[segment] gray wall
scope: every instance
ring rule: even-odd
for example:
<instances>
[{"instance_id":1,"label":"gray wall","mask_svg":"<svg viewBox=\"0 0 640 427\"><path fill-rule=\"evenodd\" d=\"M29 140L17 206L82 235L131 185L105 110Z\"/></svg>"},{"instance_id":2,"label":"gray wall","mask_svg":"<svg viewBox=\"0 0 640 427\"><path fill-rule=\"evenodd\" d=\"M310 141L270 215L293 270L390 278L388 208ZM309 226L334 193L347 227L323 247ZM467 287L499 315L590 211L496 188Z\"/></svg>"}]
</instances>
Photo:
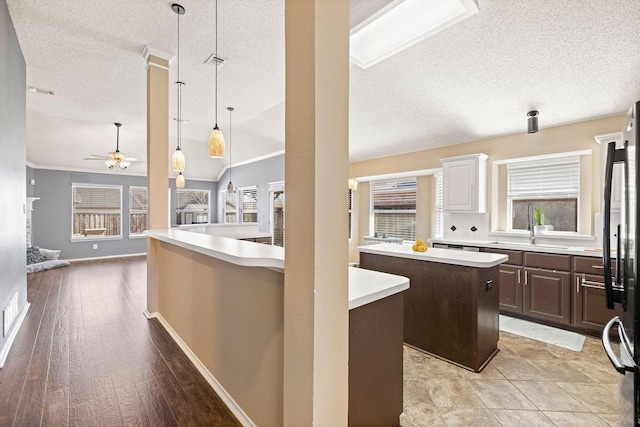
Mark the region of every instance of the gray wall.
<instances>
[{"instance_id":1,"label":"gray wall","mask_svg":"<svg viewBox=\"0 0 640 427\"><path fill-rule=\"evenodd\" d=\"M146 186L146 177L121 175L114 173L99 174L41 169L33 169L35 183L33 196L41 198L33 203L32 221L33 231L33 245L49 249L61 249L60 259L71 259L98 257L142 253L146 253L146 238L128 238L129 223L128 212L129 202L128 198L129 186ZM116 240L99 240L76 242L71 242L72 228L71 212L72 204L72 183L91 184L122 185L123 216L122 221L123 238ZM98 248L93 250L93 244L97 244Z\"/></svg>"},{"instance_id":2,"label":"gray wall","mask_svg":"<svg viewBox=\"0 0 640 427\"><path fill-rule=\"evenodd\" d=\"M257 184L258 200L258 222L261 224L259 228L261 232L269 232L269 200L268 183L273 182L284 181L284 154L283 154L252 163L231 168L231 176L233 184L237 188L252 186ZM229 170L227 170L219 180L217 222L224 222L222 209L224 205L221 191L226 189L229 179Z\"/></svg>"},{"instance_id":3,"label":"gray wall","mask_svg":"<svg viewBox=\"0 0 640 427\"><path fill-rule=\"evenodd\" d=\"M49 249L61 249L60 259L74 259L146 253L146 239L139 237L128 238L129 222L128 212L129 206L129 186L147 186L146 177L123 175L115 173L93 173L40 169L35 169L26 166L26 184L29 195L41 198L33 203L32 221L33 231L33 245ZM71 241L71 183L88 184L123 185L122 193L123 211L122 224L123 238L115 240L103 240ZM217 182L187 180L185 188L211 190L211 209L214 213L217 207L215 195L217 190ZM171 179L169 184L171 188L171 221L175 224L175 180ZM30 185L29 180L35 178L35 186ZM93 249L94 244L98 245L97 249Z\"/></svg>"},{"instance_id":4,"label":"gray wall","mask_svg":"<svg viewBox=\"0 0 640 427\"><path fill-rule=\"evenodd\" d=\"M26 160L26 67L8 11L5 0L0 0L0 144L2 151L0 158L0 229L0 310L4 309L14 294L18 292L18 311L22 311L26 303L27 292L26 281L26 216L24 212L26 199L25 183L26 175L24 164ZM7 338L0 333L0 349L4 349ZM12 329L18 324L14 321Z\"/></svg>"}]
</instances>

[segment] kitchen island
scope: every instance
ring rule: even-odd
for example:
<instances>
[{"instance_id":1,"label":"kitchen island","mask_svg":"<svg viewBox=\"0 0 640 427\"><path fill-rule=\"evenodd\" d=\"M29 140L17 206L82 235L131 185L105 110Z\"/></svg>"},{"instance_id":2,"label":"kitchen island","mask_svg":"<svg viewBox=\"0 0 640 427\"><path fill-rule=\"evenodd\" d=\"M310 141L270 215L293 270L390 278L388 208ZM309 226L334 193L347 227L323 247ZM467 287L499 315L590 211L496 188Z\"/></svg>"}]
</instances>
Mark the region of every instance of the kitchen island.
<instances>
[{"instance_id":1,"label":"kitchen island","mask_svg":"<svg viewBox=\"0 0 640 427\"><path fill-rule=\"evenodd\" d=\"M236 416L244 425L283 426L284 327L284 248L202 233L173 229L149 230L148 279L149 317L157 317ZM348 298L349 320L349 425L398 425L402 410L403 362L402 333L403 294L410 282L404 277L353 268L349 268Z\"/></svg>"},{"instance_id":2,"label":"kitchen island","mask_svg":"<svg viewBox=\"0 0 640 427\"><path fill-rule=\"evenodd\" d=\"M499 336L499 281L498 266L509 259L504 255L430 248L425 252L416 252L408 245L379 244L359 247L361 268L394 274L400 274L411 279L411 288L405 292L404 319L404 343L475 372L480 372L498 351L497 344Z\"/></svg>"}]
</instances>

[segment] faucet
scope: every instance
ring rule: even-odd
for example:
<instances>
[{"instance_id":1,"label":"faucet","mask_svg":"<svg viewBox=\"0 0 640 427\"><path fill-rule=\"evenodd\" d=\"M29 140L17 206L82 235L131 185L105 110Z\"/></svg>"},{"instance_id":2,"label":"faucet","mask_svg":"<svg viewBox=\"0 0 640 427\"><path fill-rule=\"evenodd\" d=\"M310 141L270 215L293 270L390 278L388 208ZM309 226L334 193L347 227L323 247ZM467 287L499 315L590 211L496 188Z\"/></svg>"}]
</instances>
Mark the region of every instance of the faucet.
<instances>
[{"instance_id":1,"label":"faucet","mask_svg":"<svg viewBox=\"0 0 640 427\"><path fill-rule=\"evenodd\" d=\"M527 229L530 233L529 238L531 244L535 244L535 240L534 213L534 209L532 203L529 203L527 209Z\"/></svg>"}]
</instances>

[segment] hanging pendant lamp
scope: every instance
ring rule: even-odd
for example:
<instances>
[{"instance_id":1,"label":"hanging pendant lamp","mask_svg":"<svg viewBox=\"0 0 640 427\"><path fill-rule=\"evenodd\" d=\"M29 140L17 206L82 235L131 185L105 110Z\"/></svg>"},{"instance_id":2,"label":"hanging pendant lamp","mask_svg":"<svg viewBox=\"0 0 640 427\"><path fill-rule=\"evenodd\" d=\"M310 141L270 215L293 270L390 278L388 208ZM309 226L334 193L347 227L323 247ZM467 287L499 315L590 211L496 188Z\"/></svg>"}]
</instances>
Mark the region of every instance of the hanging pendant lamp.
<instances>
[{"instance_id":1,"label":"hanging pendant lamp","mask_svg":"<svg viewBox=\"0 0 640 427\"><path fill-rule=\"evenodd\" d=\"M217 123L218 97L218 74L217 70L218 66L218 55L217 51L218 39L217 7L218 3L217 0L215 2L215 38L216 36L215 45L214 61L215 73L215 124L208 138L208 153L210 158L221 158L224 156L225 144L224 136L220 130Z\"/></svg>"},{"instance_id":2,"label":"hanging pendant lamp","mask_svg":"<svg viewBox=\"0 0 640 427\"><path fill-rule=\"evenodd\" d=\"M176 177L176 188L184 188L185 186L185 179L183 174L181 173L183 172L179 172L179 173Z\"/></svg>"},{"instance_id":3,"label":"hanging pendant lamp","mask_svg":"<svg viewBox=\"0 0 640 427\"><path fill-rule=\"evenodd\" d=\"M229 165L229 176L230 180L227 186L227 191L230 192L234 192L235 190L231 180L231 143L232 136L231 129L232 129L231 122L231 114L234 110L234 108L232 107L226 107L229 112L229 156L230 160Z\"/></svg>"},{"instance_id":4,"label":"hanging pendant lamp","mask_svg":"<svg viewBox=\"0 0 640 427\"><path fill-rule=\"evenodd\" d=\"M177 61L177 79L176 83L177 87L177 134L176 138L177 142L177 146L172 156L171 162L173 171L181 172L185 170L185 158L181 148L181 127L182 123L181 114L181 93L184 83L180 81L180 15L184 15L185 11L184 7L178 4L172 4L172 10L177 14L178 20L178 26L177 24L178 34ZM184 187L184 176L181 176L182 180Z\"/></svg>"}]
</instances>

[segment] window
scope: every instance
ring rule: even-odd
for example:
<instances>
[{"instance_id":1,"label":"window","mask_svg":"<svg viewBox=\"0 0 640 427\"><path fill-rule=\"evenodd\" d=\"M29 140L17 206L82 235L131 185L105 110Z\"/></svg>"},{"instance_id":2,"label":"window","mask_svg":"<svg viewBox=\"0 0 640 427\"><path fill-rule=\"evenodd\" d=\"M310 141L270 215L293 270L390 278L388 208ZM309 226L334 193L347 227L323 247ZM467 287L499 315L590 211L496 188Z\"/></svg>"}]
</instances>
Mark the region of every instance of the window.
<instances>
[{"instance_id":1,"label":"window","mask_svg":"<svg viewBox=\"0 0 640 427\"><path fill-rule=\"evenodd\" d=\"M402 238L406 240L415 240L416 204L416 178L409 178L401 181L373 182L371 187L372 195L372 211L374 232L389 237L393 237Z\"/></svg>"},{"instance_id":2,"label":"window","mask_svg":"<svg viewBox=\"0 0 640 427\"><path fill-rule=\"evenodd\" d=\"M250 187L240 188L241 212L241 222L250 222L255 223L258 221L257 214L257 186Z\"/></svg>"},{"instance_id":3,"label":"window","mask_svg":"<svg viewBox=\"0 0 640 427\"><path fill-rule=\"evenodd\" d=\"M223 194L224 201L225 201L223 210L224 218L224 223L237 223L237 206L236 191L232 192L225 191L224 189Z\"/></svg>"},{"instance_id":4,"label":"window","mask_svg":"<svg viewBox=\"0 0 640 427\"><path fill-rule=\"evenodd\" d=\"M550 230L576 232L578 228L578 216L580 185L580 157L573 156L541 161L511 163L507 164L507 194L509 214L511 221L511 229L527 229L528 223L528 210L530 204L541 213L544 219L543 225L547 225Z\"/></svg>"},{"instance_id":5,"label":"window","mask_svg":"<svg viewBox=\"0 0 640 427\"><path fill-rule=\"evenodd\" d=\"M209 222L209 202L210 190L176 189L176 222L178 225L185 224L204 224Z\"/></svg>"},{"instance_id":6,"label":"window","mask_svg":"<svg viewBox=\"0 0 640 427\"><path fill-rule=\"evenodd\" d=\"M142 235L143 231L148 229L148 215L147 217L148 201L147 188L145 187L129 186L129 235L131 236Z\"/></svg>"},{"instance_id":7,"label":"window","mask_svg":"<svg viewBox=\"0 0 640 427\"><path fill-rule=\"evenodd\" d=\"M122 237L121 227L122 213L122 186L114 186L82 184L72 184L72 240L93 239L110 239Z\"/></svg>"},{"instance_id":8,"label":"window","mask_svg":"<svg viewBox=\"0 0 640 427\"><path fill-rule=\"evenodd\" d=\"M435 194L435 206L434 237L438 238L442 238L444 235L444 224L443 195L444 190L443 187L443 172L438 172L434 174Z\"/></svg>"}]
</instances>

